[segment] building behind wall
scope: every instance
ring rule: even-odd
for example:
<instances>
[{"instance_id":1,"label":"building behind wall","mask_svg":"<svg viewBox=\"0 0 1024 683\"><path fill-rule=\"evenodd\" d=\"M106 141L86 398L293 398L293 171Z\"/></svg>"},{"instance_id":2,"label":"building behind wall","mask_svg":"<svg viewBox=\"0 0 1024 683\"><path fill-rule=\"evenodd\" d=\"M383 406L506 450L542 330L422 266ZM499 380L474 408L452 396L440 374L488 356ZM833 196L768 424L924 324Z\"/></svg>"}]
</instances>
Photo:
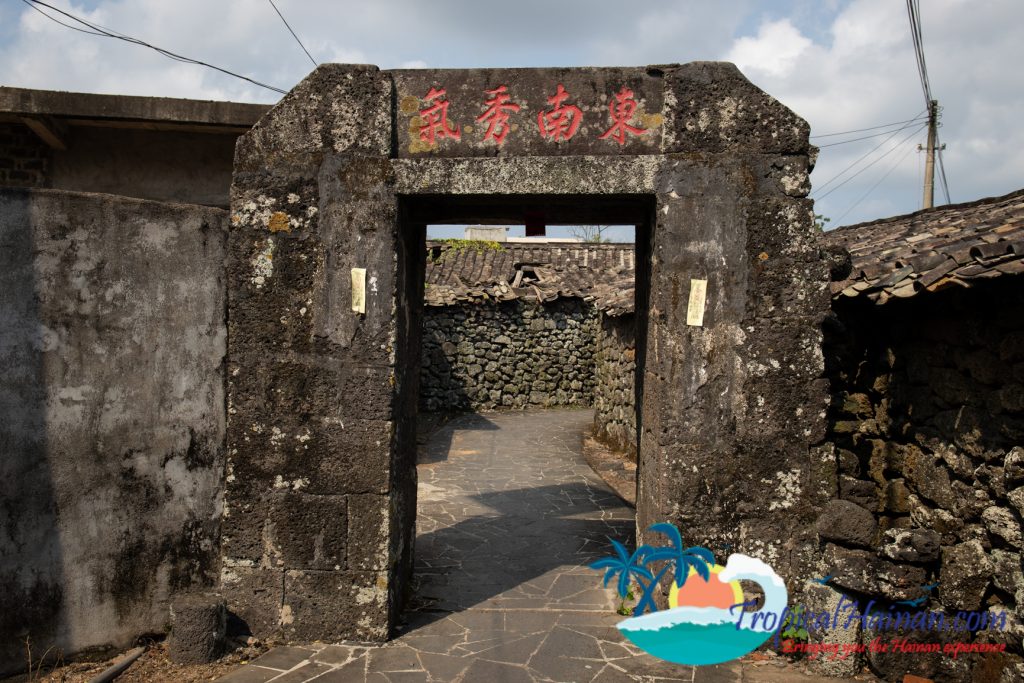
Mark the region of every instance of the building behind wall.
<instances>
[{"instance_id":1,"label":"building behind wall","mask_svg":"<svg viewBox=\"0 0 1024 683\"><path fill-rule=\"evenodd\" d=\"M235 141L270 108L266 105L164 98L73 93L0 87L0 186L45 188L110 194L161 201L228 207Z\"/></svg>"}]
</instances>

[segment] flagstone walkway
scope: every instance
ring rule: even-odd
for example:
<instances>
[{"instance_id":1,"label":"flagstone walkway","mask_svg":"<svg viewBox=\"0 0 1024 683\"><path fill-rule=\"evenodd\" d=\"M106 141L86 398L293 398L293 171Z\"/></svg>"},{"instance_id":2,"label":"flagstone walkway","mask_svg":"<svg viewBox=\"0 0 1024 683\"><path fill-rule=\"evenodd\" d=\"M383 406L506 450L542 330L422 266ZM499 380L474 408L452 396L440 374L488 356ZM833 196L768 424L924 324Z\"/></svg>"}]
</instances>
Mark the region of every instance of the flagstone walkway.
<instances>
[{"instance_id":1,"label":"flagstone walkway","mask_svg":"<svg viewBox=\"0 0 1024 683\"><path fill-rule=\"evenodd\" d=\"M593 419L589 409L469 414L450 422L433 435L420 457L419 474L415 596L395 639L385 645L325 644L279 647L219 680L232 683L335 683L476 682L489 683L692 681L707 683L743 681L836 681L809 677L778 660L695 668L673 665L642 653L624 640L614 626L620 619L615 592L600 587L600 575L586 565L610 552L608 537L632 543L634 513L594 474L581 455L582 435Z\"/></svg>"}]
</instances>

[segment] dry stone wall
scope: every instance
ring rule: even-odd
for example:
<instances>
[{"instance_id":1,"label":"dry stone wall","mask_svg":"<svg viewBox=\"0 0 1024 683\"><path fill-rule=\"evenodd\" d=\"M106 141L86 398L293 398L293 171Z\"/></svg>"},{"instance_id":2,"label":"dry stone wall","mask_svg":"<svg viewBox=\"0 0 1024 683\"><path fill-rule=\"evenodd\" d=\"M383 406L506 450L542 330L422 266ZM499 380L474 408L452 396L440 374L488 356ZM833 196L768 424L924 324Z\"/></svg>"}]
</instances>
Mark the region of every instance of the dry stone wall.
<instances>
[{"instance_id":1,"label":"dry stone wall","mask_svg":"<svg viewBox=\"0 0 1024 683\"><path fill-rule=\"evenodd\" d=\"M636 353L635 315L628 314L616 317L601 316L596 343L594 406L595 411L594 424L596 437L635 460L637 443L635 397Z\"/></svg>"},{"instance_id":2,"label":"dry stone wall","mask_svg":"<svg viewBox=\"0 0 1024 683\"><path fill-rule=\"evenodd\" d=\"M955 640L1006 642L1008 653L999 657L869 656L870 663L885 677L898 681L907 672L939 680L981 680L982 671L998 670L993 680L1020 680L1024 609L1021 520L1024 503L1024 319L1006 312L1024 310L1024 296L1018 278L1005 276L984 287L892 302L883 306L857 301L836 301L835 315L826 326L826 357L832 385L830 436L835 445L838 469L837 496L825 508L817 524L833 586L866 600L873 599L884 605L926 597L921 608L953 615L962 610L1007 612L1011 620L1006 632L955 633ZM935 641L934 633L912 633L907 637ZM873 637L867 631L860 636L865 643ZM930 594L921 587L938 583Z\"/></svg>"},{"instance_id":3,"label":"dry stone wall","mask_svg":"<svg viewBox=\"0 0 1024 683\"><path fill-rule=\"evenodd\" d=\"M433 411L468 409L521 408L532 406L586 406L592 404L595 381L594 364L595 336L599 313L590 305L571 297L542 305L520 301L492 305L469 303L444 307L426 307L424 315L420 402L423 409Z\"/></svg>"}]
</instances>

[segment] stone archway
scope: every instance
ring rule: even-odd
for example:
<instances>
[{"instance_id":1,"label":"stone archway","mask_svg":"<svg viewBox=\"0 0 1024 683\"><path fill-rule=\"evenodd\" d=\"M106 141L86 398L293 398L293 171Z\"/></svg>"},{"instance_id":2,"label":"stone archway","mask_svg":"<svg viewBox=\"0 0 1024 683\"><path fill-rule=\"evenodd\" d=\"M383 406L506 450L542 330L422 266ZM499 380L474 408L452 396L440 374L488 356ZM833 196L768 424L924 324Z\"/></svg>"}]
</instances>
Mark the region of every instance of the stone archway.
<instances>
[{"instance_id":1,"label":"stone archway","mask_svg":"<svg viewBox=\"0 0 1024 683\"><path fill-rule=\"evenodd\" d=\"M808 125L750 83L729 63L695 63L644 68L381 71L371 66L325 65L313 72L241 139L236 150L228 274L228 471L222 529L223 587L233 611L258 635L280 628L296 639L385 639L394 623L410 573L415 506L414 435L423 250L418 225L435 205L458 204L486 211L574 211L637 202L649 207L640 273L649 299L636 309L646 324L639 452L638 528L666 519L682 526L689 542L736 549L765 558L788 580L806 577L815 550L812 522L835 486L834 465L823 442L826 398L819 324L828 308L827 269L819 257L810 201Z\"/></svg>"}]
</instances>

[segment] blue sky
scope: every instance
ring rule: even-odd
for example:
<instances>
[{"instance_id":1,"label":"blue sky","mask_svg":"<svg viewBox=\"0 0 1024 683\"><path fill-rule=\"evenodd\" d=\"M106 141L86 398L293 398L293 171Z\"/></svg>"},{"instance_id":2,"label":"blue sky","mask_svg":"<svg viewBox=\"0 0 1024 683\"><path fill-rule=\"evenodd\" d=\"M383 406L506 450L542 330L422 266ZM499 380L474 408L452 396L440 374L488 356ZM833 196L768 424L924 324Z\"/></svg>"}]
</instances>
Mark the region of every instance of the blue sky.
<instances>
[{"instance_id":1,"label":"blue sky","mask_svg":"<svg viewBox=\"0 0 1024 683\"><path fill-rule=\"evenodd\" d=\"M605 0L522 0L516 4L458 0L275 0L317 61L372 63L384 67L450 67L637 65L705 60L731 60L755 83L811 122L813 136L913 119L925 106L916 70L904 3L893 0L824 0L628 3ZM1019 37L1024 7L1018 0L931 0L921 5L923 32L932 88L943 108L941 134L952 201L961 202L1010 192L1024 186L1024 128L1018 123L1024 104L1024 43ZM18 0L0 0L0 84L33 88L264 102L276 101L278 94L200 67L178 63L136 46L72 31L51 22ZM287 90L313 67L265 0L83 0L47 0L50 4L170 50L228 68ZM887 142L885 136L823 148L812 178L817 213L831 217L831 227L914 211L920 208L923 156L915 147L925 139L915 124ZM814 139L819 145L846 140L850 135ZM867 153L867 158L830 184L826 183ZM874 160L874 164L842 186L835 187Z\"/></svg>"}]
</instances>

